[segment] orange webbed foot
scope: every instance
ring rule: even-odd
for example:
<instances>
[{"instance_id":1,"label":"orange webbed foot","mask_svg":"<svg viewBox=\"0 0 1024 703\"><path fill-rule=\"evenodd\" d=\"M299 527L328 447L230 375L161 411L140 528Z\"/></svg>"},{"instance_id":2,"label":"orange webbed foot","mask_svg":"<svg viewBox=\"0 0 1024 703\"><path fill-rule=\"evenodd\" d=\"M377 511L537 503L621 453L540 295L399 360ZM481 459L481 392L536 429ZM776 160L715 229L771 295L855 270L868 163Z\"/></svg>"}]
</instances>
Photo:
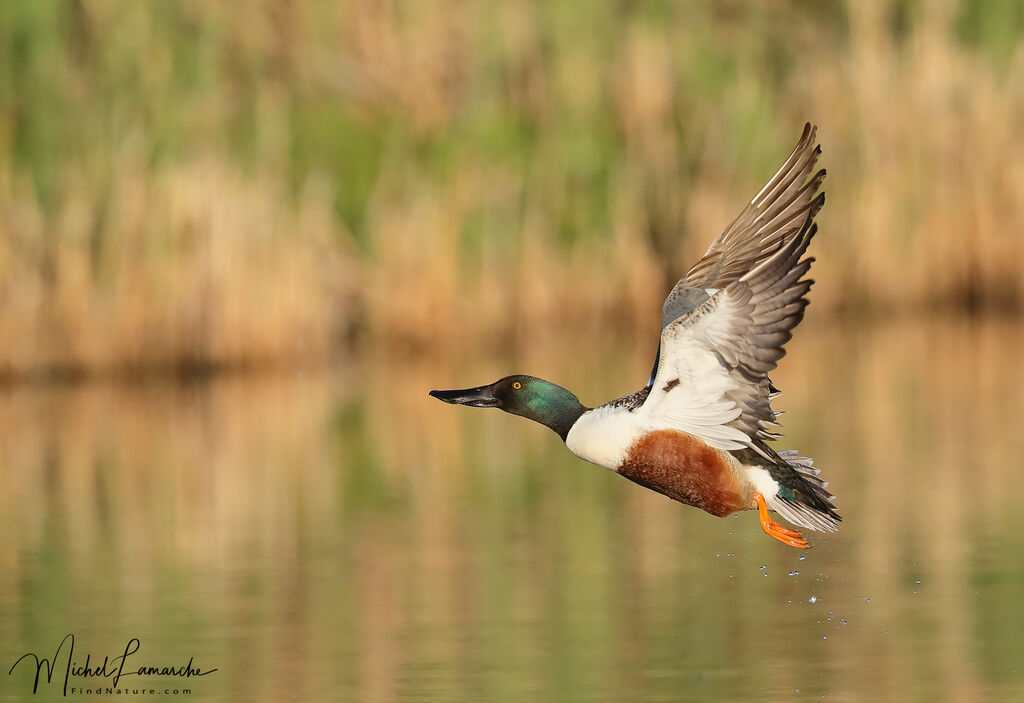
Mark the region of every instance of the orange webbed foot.
<instances>
[{"instance_id":1,"label":"orange webbed foot","mask_svg":"<svg viewBox=\"0 0 1024 703\"><path fill-rule=\"evenodd\" d=\"M771 537L783 543L796 548L806 549L811 546L799 531L788 529L771 519L764 497L759 493L754 493L753 498L759 513L760 523L765 533Z\"/></svg>"}]
</instances>

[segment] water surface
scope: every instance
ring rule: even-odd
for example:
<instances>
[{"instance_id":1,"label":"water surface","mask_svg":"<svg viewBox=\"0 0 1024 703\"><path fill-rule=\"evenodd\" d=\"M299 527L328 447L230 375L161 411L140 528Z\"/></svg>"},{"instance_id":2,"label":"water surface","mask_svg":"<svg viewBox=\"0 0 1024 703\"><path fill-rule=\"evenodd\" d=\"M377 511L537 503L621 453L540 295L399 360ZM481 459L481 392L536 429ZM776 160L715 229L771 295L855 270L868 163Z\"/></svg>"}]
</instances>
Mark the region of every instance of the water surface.
<instances>
[{"instance_id":1,"label":"water surface","mask_svg":"<svg viewBox=\"0 0 1024 703\"><path fill-rule=\"evenodd\" d=\"M830 481L845 521L838 535L816 536L809 552L787 548L761 534L754 512L720 520L668 500L572 457L548 429L500 413L445 406L427 397L429 388L478 384L518 370L562 381L590 404L634 390L645 379L652 349L624 349L612 341L571 351L551 347L515 359L460 359L428 364L366 356L323 373L226 378L200 384L109 384L8 388L0 393L0 644L4 672L24 652L51 653L65 633L75 633L78 654L119 654L132 636L142 641L136 664L194 661L217 672L186 682L196 700L483 701L789 701L794 700L995 701L1024 699L1024 496L1024 374L1024 330L1010 322L890 323L865 329L805 325L777 374L787 446L814 457ZM27 666L0 677L0 700L28 698L33 674ZM60 697L58 683L41 687L41 700Z\"/></svg>"}]
</instances>

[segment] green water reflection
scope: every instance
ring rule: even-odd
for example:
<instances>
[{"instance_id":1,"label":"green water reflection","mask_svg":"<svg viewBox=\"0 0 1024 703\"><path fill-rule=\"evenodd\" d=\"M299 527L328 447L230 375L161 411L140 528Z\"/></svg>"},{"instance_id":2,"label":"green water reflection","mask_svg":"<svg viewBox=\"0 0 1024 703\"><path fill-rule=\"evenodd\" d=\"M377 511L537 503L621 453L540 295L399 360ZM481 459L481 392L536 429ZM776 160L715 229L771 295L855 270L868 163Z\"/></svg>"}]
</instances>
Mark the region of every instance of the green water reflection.
<instances>
[{"instance_id":1,"label":"green water reflection","mask_svg":"<svg viewBox=\"0 0 1024 703\"><path fill-rule=\"evenodd\" d=\"M362 360L338 365L331 373L225 379L202 385L88 386L6 389L0 395L0 632L3 671L25 652L51 653L66 632L76 633L78 653L118 654L132 636L142 640L140 663L195 663L218 672L185 682L195 700L521 701L800 700L986 701L1024 699L1024 537L1020 528L1023 499L1024 331L1012 323L960 323L854 329L806 326L778 373L787 444L814 456L832 482L845 523L838 536L818 537L809 553L792 550L762 536L754 514L719 520L677 504L573 458L547 429L498 413L443 406L425 395L429 388L486 382L508 371L530 371L564 382L591 403L632 390L645 377L650 349L622 351L610 343L571 351L544 348L515 360L454 360L448 365ZM21 700L31 693L29 666L0 677L0 700ZM57 682L37 699L61 697Z\"/></svg>"}]
</instances>

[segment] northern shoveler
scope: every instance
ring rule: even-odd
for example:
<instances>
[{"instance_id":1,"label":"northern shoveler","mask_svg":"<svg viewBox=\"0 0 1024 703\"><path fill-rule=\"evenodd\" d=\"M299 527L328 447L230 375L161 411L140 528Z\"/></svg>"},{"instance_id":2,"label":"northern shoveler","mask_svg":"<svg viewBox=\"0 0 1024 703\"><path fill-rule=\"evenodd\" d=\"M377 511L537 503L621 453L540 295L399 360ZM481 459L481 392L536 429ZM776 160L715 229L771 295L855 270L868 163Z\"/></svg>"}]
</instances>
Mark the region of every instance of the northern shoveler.
<instances>
[{"instance_id":1,"label":"northern shoveler","mask_svg":"<svg viewBox=\"0 0 1024 703\"><path fill-rule=\"evenodd\" d=\"M778 392L767 375L776 367L794 328L802 319L812 281L804 278L814 258L802 258L818 228L813 219L825 202L821 187L827 171L811 172L820 154L815 127L807 123L798 144L785 163L670 292L663 305L661 337L653 370L645 387L628 396L589 409L573 393L549 381L526 375L507 376L489 385L459 390L433 390L430 395L448 403L496 408L534 420L554 430L574 454L673 499L723 517L738 511L758 509L762 529L770 536L792 547L810 547L801 533L778 524L768 515L771 509L795 525L819 531L835 531L841 519L813 461L792 451L776 451L767 444L778 436L768 428L778 423L770 401Z\"/></svg>"}]
</instances>

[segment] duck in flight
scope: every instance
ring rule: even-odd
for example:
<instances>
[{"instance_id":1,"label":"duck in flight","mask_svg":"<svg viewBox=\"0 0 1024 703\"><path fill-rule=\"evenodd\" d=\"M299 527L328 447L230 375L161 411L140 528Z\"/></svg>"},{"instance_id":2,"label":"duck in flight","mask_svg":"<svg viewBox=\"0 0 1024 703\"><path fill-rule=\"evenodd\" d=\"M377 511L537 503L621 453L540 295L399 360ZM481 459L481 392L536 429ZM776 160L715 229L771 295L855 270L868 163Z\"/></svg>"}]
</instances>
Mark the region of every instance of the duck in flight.
<instances>
[{"instance_id":1,"label":"duck in flight","mask_svg":"<svg viewBox=\"0 0 1024 703\"><path fill-rule=\"evenodd\" d=\"M841 519L813 461L792 450L777 451L768 444L778 436L769 429L778 423L770 401L779 392L769 379L804 312L812 281L804 278L814 258L802 258L818 228L813 220L824 203L824 170L812 171L820 154L815 128L807 123L798 144L784 164L670 292L663 305L661 337L653 370L646 386L632 394L589 409L573 393L549 381L526 375L507 376L489 385L457 390L433 390L430 395L448 403L496 408L534 420L554 430L575 455L678 501L721 517L743 510L758 510L763 532L788 545L802 549L811 546L799 531L782 526L770 516L770 509L794 525L818 531L835 531Z\"/></svg>"}]
</instances>

